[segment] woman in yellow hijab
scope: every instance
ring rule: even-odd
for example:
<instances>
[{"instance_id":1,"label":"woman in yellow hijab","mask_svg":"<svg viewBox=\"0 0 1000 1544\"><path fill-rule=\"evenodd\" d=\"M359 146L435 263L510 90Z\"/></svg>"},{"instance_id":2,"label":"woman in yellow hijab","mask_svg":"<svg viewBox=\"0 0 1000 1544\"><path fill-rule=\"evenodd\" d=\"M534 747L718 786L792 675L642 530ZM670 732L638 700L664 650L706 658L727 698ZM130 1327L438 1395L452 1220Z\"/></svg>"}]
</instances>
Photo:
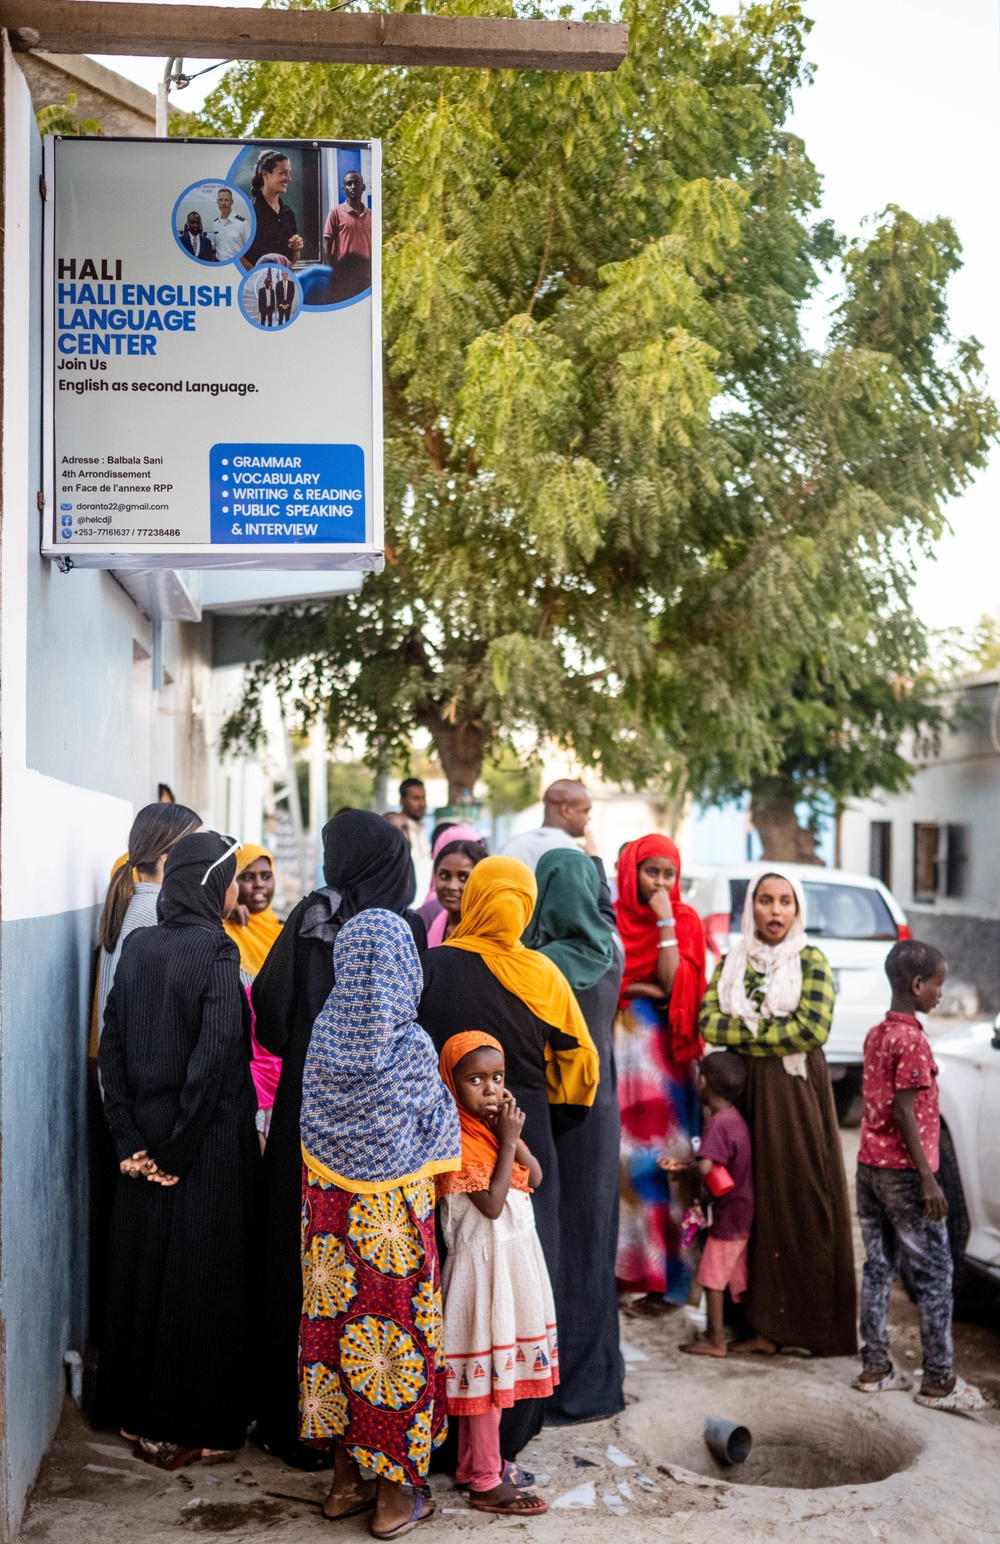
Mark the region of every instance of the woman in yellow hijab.
<instances>
[{"instance_id":1,"label":"woman in yellow hijab","mask_svg":"<svg viewBox=\"0 0 1000 1544\"><path fill-rule=\"evenodd\" d=\"M248 996L252 984L283 926L272 909L275 881L273 859L265 847L245 842L237 853L239 902L224 924L225 931L236 943L240 951L241 979ZM253 1055L251 1070L258 1098L257 1128L260 1135L262 1149L267 1136L281 1069L281 1059L263 1049L251 1028ZM253 1010L251 1004L251 1022L253 1027Z\"/></svg>"},{"instance_id":2,"label":"woman in yellow hijab","mask_svg":"<svg viewBox=\"0 0 1000 1544\"><path fill-rule=\"evenodd\" d=\"M560 1224L559 1169L553 1134L584 1118L594 1099L599 1081L599 1057L576 998L561 970L547 956L525 947L521 940L535 905L538 890L531 869L514 858L490 857L476 865L465 886L460 923L445 944L422 955L425 983L418 1018L439 1051L450 1037L473 1029L493 1036L504 1048L507 1086L526 1115L524 1139L541 1165L543 1180L532 1196L537 1230L552 1280L558 1277ZM545 1401L524 1399L504 1413L501 1423L501 1453L510 1461L541 1427Z\"/></svg>"}]
</instances>

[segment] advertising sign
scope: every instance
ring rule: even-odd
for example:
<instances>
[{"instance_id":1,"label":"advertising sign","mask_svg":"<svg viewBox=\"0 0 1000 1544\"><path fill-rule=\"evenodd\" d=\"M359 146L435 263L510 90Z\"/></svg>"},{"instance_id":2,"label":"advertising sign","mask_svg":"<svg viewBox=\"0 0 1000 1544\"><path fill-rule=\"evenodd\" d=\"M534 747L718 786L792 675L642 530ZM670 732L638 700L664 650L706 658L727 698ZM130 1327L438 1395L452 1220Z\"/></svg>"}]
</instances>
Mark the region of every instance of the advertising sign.
<instances>
[{"instance_id":1,"label":"advertising sign","mask_svg":"<svg viewBox=\"0 0 1000 1544\"><path fill-rule=\"evenodd\" d=\"M54 137L45 140L44 493L42 551L46 556L90 567L381 569L383 546L380 333L380 147L379 142L170 140Z\"/></svg>"}]
</instances>

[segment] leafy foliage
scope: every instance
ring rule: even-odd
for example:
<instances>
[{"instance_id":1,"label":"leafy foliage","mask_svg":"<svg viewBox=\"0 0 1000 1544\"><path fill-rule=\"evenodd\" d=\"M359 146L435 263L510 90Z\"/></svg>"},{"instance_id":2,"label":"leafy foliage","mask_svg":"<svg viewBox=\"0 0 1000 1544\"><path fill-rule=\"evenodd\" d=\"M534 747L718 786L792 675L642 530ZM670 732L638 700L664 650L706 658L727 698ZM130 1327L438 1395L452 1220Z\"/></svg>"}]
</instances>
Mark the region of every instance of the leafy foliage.
<instances>
[{"instance_id":1,"label":"leafy foliage","mask_svg":"<svg viewBox=\"0 0 1000 1544\"><path fill-rule=\"evenodd\" d=\"M103 130L98 120L93 118L80 120L77 115L78 99L77 93L69 92L64 103L54 103L38 110L34 116L40 136L55 135L74 137L88 137L103 136Z\"/></svg>"},{"instance_id":2,"label":"leafy foliage","mask_svg":"<svg viewBox=\"0 0 1000 1544\"><path fill-rule=\"evenodd\" d=\"M206 106L202 131L234 135L381 136L385 144L384 269L387 568L355 597L270 619L266 652L227 735L253 741L263 681L273 679L309 713L324 711L335 740L360 730L375 755L401 754L415 725L428 728L454 791L473 782L485 754L526 731L562 742L609 777L643 785L669 776L710 798L766 778L790 778L803 790L858 791L880 745L879 780L904 774L892 761L898 720L924 714L923 637L907 607L914 552L941 532L943 504L984 462L998 419L982 387L977 344L949 338L944 289L960 258L954 229L887 208L865 240L844 247L816 215L820 183L800 141L783 129L795 87L807 79L805 19L794 0L745 4L737 17L714 17L706 0L623 0L631 52L617 73L605 76L248 64L232 69ZM801 336L801 313L829 264L840 263L845 293L825 351L812 351ZM511 14L506 0L473 8Z\"/></svg>"}]
</instances>

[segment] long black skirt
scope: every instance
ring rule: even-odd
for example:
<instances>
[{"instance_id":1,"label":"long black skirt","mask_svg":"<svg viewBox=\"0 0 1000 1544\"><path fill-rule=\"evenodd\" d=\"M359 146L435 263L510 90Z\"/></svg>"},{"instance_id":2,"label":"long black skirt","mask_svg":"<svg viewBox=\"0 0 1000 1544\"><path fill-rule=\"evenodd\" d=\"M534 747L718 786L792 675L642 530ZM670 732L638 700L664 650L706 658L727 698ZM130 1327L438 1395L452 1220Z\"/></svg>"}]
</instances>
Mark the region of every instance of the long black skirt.
<instances>
[{"instance_id":1,"label":"long black skirt","mask_svg":"<svg viewBox=\"0 0 1000 1544\"><path fill-rule=\"evenodd\" d=\"M853 1356L856 1352L856 1282L846 1178L828 1068L822 1050L808 1052L806 1080L786 1074L778 1057L746 1057L747 1081L742 1103L751 1134L756 1212L749 1250L749 1286L745 1301L746 1319L756 1332L782 1345L805 1348L818 1356Z\"/></svg>"},{"instance_id":2,"label":"long black skirt","mask_svg":"<svg viewBox=\"0 0 1000 1544\"><path fill-rule=\"evenodd\" d=\"M223 1121L206 1131L195 1163L174 1188L119 1176L112 1217L107 1313L101 1346L93 1424L183 1446L230 1450L243 1446L254 1413L252 1393L254 1220L259 1149L253 1125Z\"/></svg>"},{"instance_id":3,"label":"long black skirt","mask_svg":"<svg viewBox=\"0 0 1000 1544\"><path fill-rule=\"evenodd\" d=\"M601 1419L624 1409L623 1382L624 1366L619 1343L619 1325L615 1267L618 1234L620 1121L613 1051L613 1027L622 972L619 959L594 987L576 994L600 1057L600 1082L593 1107L583 1122L556 1135L556 1152L559 1171L559 1271L554 1279L559 1343L560 1383L544 1411L546 1425Z\"/></svg>"}]
</instances>

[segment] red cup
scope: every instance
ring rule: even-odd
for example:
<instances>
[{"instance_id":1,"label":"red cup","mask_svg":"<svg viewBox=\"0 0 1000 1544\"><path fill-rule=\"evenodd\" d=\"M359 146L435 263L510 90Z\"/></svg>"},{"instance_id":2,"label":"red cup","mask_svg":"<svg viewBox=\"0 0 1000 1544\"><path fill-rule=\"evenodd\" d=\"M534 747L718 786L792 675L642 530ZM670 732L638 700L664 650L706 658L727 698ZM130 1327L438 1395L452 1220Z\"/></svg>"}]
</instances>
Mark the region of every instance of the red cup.
<instances>
[{"instance_id":1,"label":"red cup","mask_svg":"<svg viewBox=\"0 0 1000 1544\"><path fill-rule=\"evenodd\" d=\"M706 1176L706 1184L712 1195L717 1198L724 1196L735 1188L735 1183L729 1171L724 1165L714 1163Z\"/></svg>"}]
</instances>

